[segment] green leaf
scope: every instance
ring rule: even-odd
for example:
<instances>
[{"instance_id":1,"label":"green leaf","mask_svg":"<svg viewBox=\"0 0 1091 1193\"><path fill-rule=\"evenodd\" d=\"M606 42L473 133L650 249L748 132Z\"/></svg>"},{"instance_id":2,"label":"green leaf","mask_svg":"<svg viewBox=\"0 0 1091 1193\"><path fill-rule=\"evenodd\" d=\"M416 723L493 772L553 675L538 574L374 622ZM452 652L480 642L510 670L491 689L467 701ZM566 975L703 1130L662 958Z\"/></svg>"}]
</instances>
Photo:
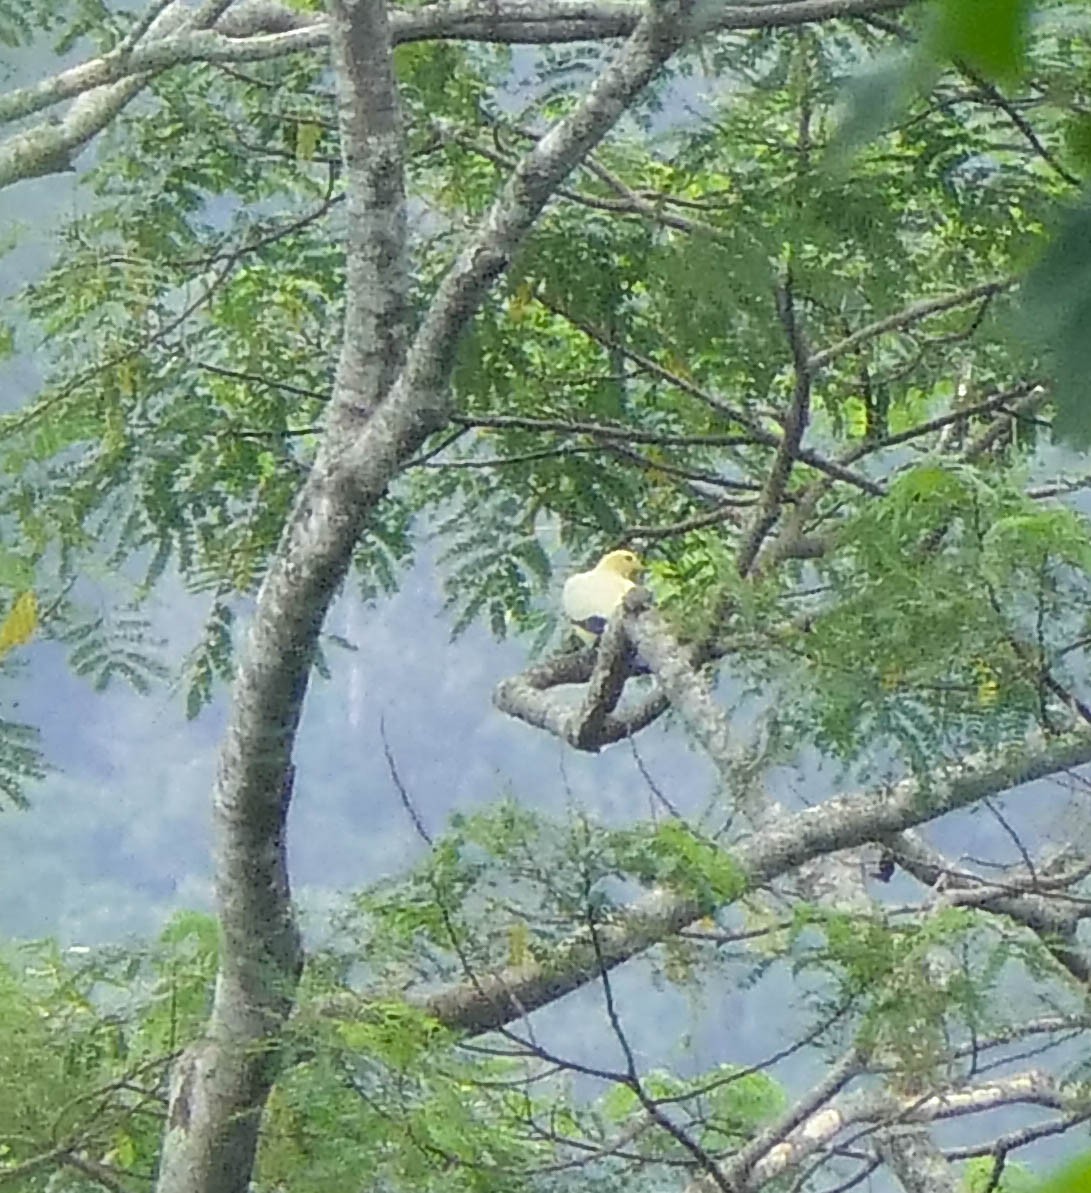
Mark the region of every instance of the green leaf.
<instances>
[{"instance_id":1,"label":"green leaf","mask_svg":"<svg viewBox=\"0 0 1091 1193\"><path fill-rule=\"evenodd\" d=\"M1091 1157L1083 1157L1070 1165L1057 1174L1040 1187L1038 1193L1085 1193L1091 1186Z\"/></svg>"},{"instance_id":2,"label":"green leaf","mask_svg":"<svg viewBox=\"0 0 1091 1193\"><path fill-rule=\"evenodd\" d=\"M933 43L938 54L955 61L962 61L995 81L1010 82L1018 78L1024 67L1030 0L940 0L932 33Z\"/></svg>"},{"instance_id":3,"label":"green leaf","mask_svg":"<svg viewBox=\"0 0 1091 1193\"><path fill-rule=\"evenodd\" d=\"M939 75L939 64L932 58L919 52L900 52L882 56L868 62L847 81L842 99L843 109L829 153L830 164L835 170L846 168L849 160L856 152L902 119L915 99L929 90Z\"/></svg>"},{"instance_id":4,"label":"green leaf","mask_svg":"<svg viewBox=\"0 0 1091 1193\"><path fill-rule=\"evenodd\" d=\"M1065 126L1065 145L1074 168L1083 174L1091 173L1091 116L1081 113L1075 113Z\"/></svg>"},{"instance_id":5,"label":"green leaf","mask_svg":"<svg viewBox=\"0 0 1091 1193\"><path fill-rule=\"evenodd\" d=\"M976 1158L967 1162L963 1170L963 1182L965 1193L1039 1193L1040 1185L1025 1165L1006 1158L999 1183L995 1182L994 1177L996 1162L992 1156Z\"/></svg>"},{"instance_id":6,"label":"green leaf","mask_svg":"<svg viewBox=\"0 0 1091 1193\"><path fill-rule=\"evenodd\" d=\"M1055 436L1078 448L1091 445L1091 337L1086 332L1091 323L1091 196L1086 193L1080 205L1070 210L1037 266L1031 271L1021 289L1020 327L1026 340L1050 359L1056 385L1054 400L1056 405Z\"/></svg>"}]
</instances>

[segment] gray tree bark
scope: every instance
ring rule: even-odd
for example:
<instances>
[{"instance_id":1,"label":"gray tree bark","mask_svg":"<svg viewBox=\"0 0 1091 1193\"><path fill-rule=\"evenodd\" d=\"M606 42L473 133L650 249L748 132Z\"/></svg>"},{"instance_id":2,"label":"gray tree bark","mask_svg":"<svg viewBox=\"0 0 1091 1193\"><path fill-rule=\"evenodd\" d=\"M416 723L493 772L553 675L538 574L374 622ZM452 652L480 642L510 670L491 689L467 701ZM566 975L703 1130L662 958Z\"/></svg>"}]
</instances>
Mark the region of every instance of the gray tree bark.
<instances>
[{"instance_id":1,"label":"gray tree bark","mask_svg":"<svg viewBox=\"0 0 1091 1193\"><path fill-rule=\"evenodd\" d=\"M448 380L458 340L491 284L503 273L519 244L561 181L601 139L682 42L690 0L658 0L650 5L625 45L596 81L581 104L524 157L478 231L449 271L406 350L405 296L408 292L401 135L388 20L384 0L334 0L329 19L348 203L346 248L349 289L341 356L322 444L262 586L233 688L232 711L222 748L215 794L215 887L223 943L214 1003L205 1038L188 1048L175 1066L157 1188L162 1193L242 1193L250 1184L262 1110L278 1068L278 1038L292 1007L301 965L301 950L292 912L284 849L285 820L291 797L291 756L318 635L369 514L401 467L451 415Z\"/></svg>"}]
</instances>

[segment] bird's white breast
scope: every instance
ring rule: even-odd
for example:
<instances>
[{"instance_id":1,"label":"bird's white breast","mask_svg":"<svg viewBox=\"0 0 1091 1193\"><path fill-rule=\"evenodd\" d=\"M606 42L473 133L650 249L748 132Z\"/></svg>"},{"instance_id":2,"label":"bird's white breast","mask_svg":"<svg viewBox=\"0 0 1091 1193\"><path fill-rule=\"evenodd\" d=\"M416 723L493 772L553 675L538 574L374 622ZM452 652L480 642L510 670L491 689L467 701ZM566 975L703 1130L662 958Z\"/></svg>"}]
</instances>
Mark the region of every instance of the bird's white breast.
<instances>
[{"instance_id":1,"label":"bird's white breast","mask_svg":"<svg viewBox=\"0 0 1091 1193\"><path fill-rule=\"evenodd\" d=\"M620 604L626 592L634 587L633 582L615 572L593 569L587 572L576 574L567 580L563 588L562 602L565 613L573 622L582 622L595 617L608 619Z\"/></svg>"}]
</instances>

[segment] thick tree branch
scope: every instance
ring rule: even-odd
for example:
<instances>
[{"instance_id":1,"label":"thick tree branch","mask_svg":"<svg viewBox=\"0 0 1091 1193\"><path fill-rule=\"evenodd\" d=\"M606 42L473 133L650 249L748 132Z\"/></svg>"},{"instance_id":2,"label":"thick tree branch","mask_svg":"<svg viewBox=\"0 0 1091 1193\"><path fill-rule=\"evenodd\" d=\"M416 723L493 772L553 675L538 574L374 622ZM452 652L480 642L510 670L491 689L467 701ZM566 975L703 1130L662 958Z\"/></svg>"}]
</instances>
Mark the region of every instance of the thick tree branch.
<instances>
[{"instance_id":1,"label":"thick tree branch","mask_svg":"<svg viewBox=\"0 0 1091 1193\"><path fill-rule=\"evenodd\" d=\"M553 733L575 748L593 752L623 737L632 735L671 706L675 707L717 767L727 788L732 785L734 775L729 747L730 735L727 719L713 699L706 679L695 670L693 652L679 645L650 603L646 590L637 588L626 594L621 610L611 619L589 664L587 652L559 657L498 684L493 701L501 711ZM658 679L661 688L630 710L615 711L628 671L629 642ZM576 707L560 702L550 691L558 686L588 681L583 703Z\"/></svg>"},{"instance_id":2,"label":"thick tree branch","mask_svg":"<svg viewBox=\"0 0 1091 1193\"><path fill-rule=\"evenodd\" d=\"M1080 1097L1078 1089L1062 1087L1048 1074L1032 1070L988 1081L964 1083L934 1096L916 1097L887 1091L866 1091L847 1097L840 1105L822 1110L802 1126L781 1153L770 1156L755 1167L751 1187L757 1188L778 1174L798 1164L803 1157L828 1144L845 1128L854 1124L928 1123L987 1111L1023 1102L1061 1110Z\"/></svg>"},{"instance_id":3,"label":"thick tree branch","mask_svg":"<svg viewBox=\"0 0 1091 1193\"><path fill-rule=\"evenodd\" d=\"M1063 898L1064 892L1091 873L1091 863L1083 862L1047 879L1032 875L1016 875L1003 882L981 880L957 867L915 833L906 832L888 840L886 844L899 864L922 883L943 892L938 898L947 905L978 907L1028 928L1040 937L1054 958L1082 985L1091 980L1091 966L1077 939L1077 930L1081 921L1091 917L1091 902Z\"/></svg>"},{"instance_id":4,"label":"thick tree branch","mask_svg":"<svg viewBox=\"0 0 1091 1193\"><path fill-rule=\"evenodd\" d=\"M45 121L0 143L0 189L17 181L71 169L74 156L114 119L118 114L145 86L150 76L149 70L130 64L144 46L154 47L172 32L193 22L194 17L179 0L175 0L152 21L135 48L124 44L117 51L119 66L113 70L88 70L75 81L70 71L32 87L0 97L0 124L30 114L72 95L80 96L58 123ZM118 79L106 87L100 83Z\"/></svg>"},{"instance_id":5,"label":"thick tree branch","mask_svg":"<svg viewBox=\"0 0 1091 1193\"><path fill-rule=\"evenodd\" d=\"M199 62L237 63L271 59L324 47L329 37L329 21L265 0L244 0L219 17L216 28L201 28L180 0L174 0L134 45L125 41L114 50L34 84L0 96L0 124L28 117L66 99L81 97L59 123L42 122L0 143L0 185L69 169L73 158L158 73L183 64ZM428 5L391 14L393 44L440 39L515 44L538 44L618 38L635 32L644 9L639 3L571 0L479 0L473 3ZM837 18L857 17L905 7L909 0L787 0L765 4L706 6L677 29L681 38L713 30L789 27ZM217 1L200 9L203 19L211 21L225 6Z\"/></svg>"},{"instance_id":6,"label":"thick tree branch","mask_svg":"<svg viewBox=\"0 0 1091 1193\"><path fill-rule=\"evenodd\" d=\"M946 1193L962 1186L951 1183L947 1157L932 1146L928 1136L913 1130L913 1126L980 1113L1015 1104L1032 1104L1065 1111L1074 1116L1085 1114L1082 1090L1077 1086L1063 1086L1046 1073L1032 1070L988 1081L960 1083L934 1096L916 1097L885 1090L861 1092L847 1096L831 1106L820 1107L748 1171L739 1175L730 1187L738 1193L756 1193L770 1181L795 1168L809 1156L833 1145L838 1135L854 1124L880 1130L879 1149L886 1161L896 1168L906 1190L912 1193ZM686 1193L709 1193L715 1187L706 1175L690 1183ZM891 1123L901 1124L901 1130L889 1127ZM732 1172L730 1160L724 1169Z\"/></svg>"},{"instance_id":7,"label":"thick tree branch","mask_svg":"<svg viewBox=\"0 0 1091 1193\"><path fill-rule=\"evenodd\" d=\"M403 358L407 275L401 129L385 9L380 0L351 2L332 9L334 67L338 83L342 149L349 194L346 244L348 295L342 352L323 443L263 584L234 686L231 718L224 738L214 799L216 900L222 939L215 997L206 1038L185 1052L172 1073L170 1105L157 1188L174 1193L234 1193L249 1186L261 1114L279 1063L275 1042L292 1007L303 955L291 907L284 839L292 782L291 754L319 630L333 596L345 574L370 503L360 500L338 463L345 445L393 382ZM398 459L387 454L379 460L390 471ZM376 485L373 503L390 476Z\"/></svg>"},{"instance_id":8,"label":"thick tree branch","mask_svg":"<svg viewBox=\"0 0 1091 1193\"><path fill-rule=\"evenodd\" d=\"M925 787L912 778L889 788L829 800L803 812L778 819L739 843L731 852L748 889L756 889L815 858L875 841L1026 783L1091 763L1091 735L1076 733L1046 742L1037 738L939 769ZM410 998L413 1003L453 1029L476 1034L499 1028L595 979L599 967L586 939L577 935L569 945L555 949L550 960L509 967L432 994ZM658 890L619 912L615 924L599 925L599 943L607 966L616 966L698 921L708 910L670 891Z\"/></svg>"},{"instance_id":9,"label":"thick tree branch","mask_svg":"<svg viewBox=\"0 0 1091 1193\"><path fill-rule=\"evenodd\" d=\"M564 685L588 683L594 672L596 656L592 650L558 655L498 684L492 700L499 710L536 728L545 730L575 748L594 753L605 746L632 736L662 715L669 703L662 691L656 691L632 706L617 710L613 704L598 711L595 696L591 693L579 707L563 703L552 694L554 688Z\"/></svg>"},{"instance_id":10,"label":"thick tree branch","mask_svg":"<svg viewBox=\"0 0 1091 1193\"><path fill-rule=\"evenodd\" d=\"M195 62L239 63L272 59L325 47L330 33L327 18L268 0L245 0L213 18L221 3L196 16L188 30L176 31L185 10L174 0L171 22L157 26L153 38L127 38L116 49L29 86L0 94L0 123L26 117L62 101L137 76L142 87L149 77L166 69ZM471 3L440 3L392 12L390 21L393 44L442 39L511 44L549 44L625 37L634 32L643 11L642 4L615 0L508 0L504 3L478 0ZM782 3L723 6L704 15L690 34L715 30L784 27L903 8L909 0L788 0Z\"/></svg>"},{"instance_id":11,"label":"thick tree branch","mask_svg":"<svg viewBox=\"0 0 1091 1193\"><path fill-rule=\"evenodd\" d=\"M616 707L622 693L629 670L629 663L632 653L623 618L615 616L611 618L598 643L591 675L586 687L583 701L579 711L574 745L580 749L597 749L608 720Z\"/></svg>"},{"instance_id":12,"label":"thick tree branch","mask_svg":"<svg viewBox=\"0 0 1091 1193\"><path fill-rule=\"evenodd\" d=\"M804 1096L798 1100L722 1165L723 1173L731 1188L739 1188L745 1184L756 1165L770 1157L777 1157L792 1149L792 1144L785 1142L789 1137L797 1136L805 1123L815 1120L823 1108L857 1076L865 1071L865 1058L852 1048L840 1061L832 1065L825 1077ZM691 1193L698 1193L702 1187L708 1187L706 1182L696 1181L690 1188Z\"/></svg>"},{"instance_id":13,"label":"thick tree branch","mask_svg":"<svg viewBox=\"0 0 1091 1193\"><path fill-rule=\"evenodd\" d=\"M392 480L450 413L449 374L458 340L492 281L499 276L558 184L614 123L680 43L686 0L656 0L626 45L600 75L581 104L525 156L478 232L440 284L409 351L403 354L407 272L401 138L389 32L383 0L334 0L330 16L344 164L350 192L346 244L350 290L339 366L322 443L264 580L235 683L214 799L216 896L223 939L215 999L207 1037L186 1051L173 1072L168 1126L158 1184L161 1193L239 1193L250 1181L260 1116L279 1063L274 1042L293 1005L301 958L288 887L283 840L291 788L291 756L319 632L370 513Z\"/></svg>"},{"instance_id":14,"label":"thick tree branch","mask_svg":"<svg viewBox=\"0 0 1091 1193\"><path fill-rule=\"evenodd\" d=\"M438 419L452 414L446 392L447 380L460 335L490 285L507 267L520 242L560 183L604 135L680 45L691 0L654 0L623 52L604 68L578 109L559 123L521 160L470 246L461 254L440 285L419 330L398 386L389 402L396 407L407 393L428 401Z\"/></svg>"},{"instance_id":15,"label":"thick tree branch","mask_svg":"<svg viewBox=\"0 0 1091 1193\"><path fill-rule=\"evenodd\" d=\"M959 1193L965 1186L960 1174L955 1171L927 1131L916 1123L884 1128L877 1134L876 1151L896 1176L905 1193Z\"/></svg>"},{"instance_id":16,"label":"thick tree branch","mask_svg":"<svg viewBox=\"0 0 1091 1193\"><path fill-rule=\"evenodd\" d=\"M671 705L686 723L693 737L704 749L719 772L724 787L723 798L726 805L735 794L730 725L727 716L714 699L708 678L695 667L692 653L676 641L642 589L636 589L627 594L624 601L626 631L638 652L655 674ZM742 809L753 823L759 819L765 809L755 805L748 792Z\"/></svg>"}]
</instances>

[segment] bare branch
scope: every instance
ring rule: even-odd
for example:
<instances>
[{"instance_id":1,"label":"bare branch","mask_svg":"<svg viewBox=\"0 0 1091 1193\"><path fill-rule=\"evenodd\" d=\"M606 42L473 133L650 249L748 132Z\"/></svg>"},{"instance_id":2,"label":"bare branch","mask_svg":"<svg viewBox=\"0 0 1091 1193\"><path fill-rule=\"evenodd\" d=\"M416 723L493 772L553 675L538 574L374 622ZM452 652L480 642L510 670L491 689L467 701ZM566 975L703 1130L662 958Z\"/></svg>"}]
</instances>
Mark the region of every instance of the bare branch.
<instances>
[{"instance_id":1,"label":"bare branch","mask_svg":"<svg viewBox=\"0 0 1091 1193\"><path fill-rule=\"evenodd\" d=\"M136 25L137 37L126 38L116 49L31 86L0 95L0 123L27 116L62 101L131 78L139 91L151 76L171 67L196 62L237 63L275 58L326 47L329 31L327 19L268 0L243 0L228 7L222 0L210 0L185 31L175 31L186 11L178 0L172 0L172 33L162 24L155 39L138 36L156 22L145 15ZM635 31L643 10L642 4L617 0L475 0L469 3L440 3L392 12L390 21L393 44L430 40L463 40L510 44L543 44L622 38ZM688 35L714 30L785 27L904 8L909 0L788 0L777 3L710 7ZM201 18L215 24L215 29L203 27Z\"/></svg>"},{"instance_id":2,"label":"bare branch","mask_svg":"<svg viewBox=\"0 0 1091 1193\"><path fill-rule=\"evenodd\" d=\"M902 330L933 315L971 303L983 297L990 296L1011 288L1016 284L1015 279L998 279L974 286L962 291L916 302L898 312L867 325L827 348L814 353L807 361L809 370L812 374L838 357L856 349L861 344L891 331Z\"/></svg>"},{"instance_id":3,"label":"bare branch","mask_svg":"<svg viewBox=\"0 0 1091 1193\"><path fill-rule=\"evenodd\" d=\"M927 1132L916 1124L883 1128L878 1134L876 1145L878 1153L894 1173L906 1193L959 1193L966 1185Z\"/></svg>"},{"instance_id":4,"label":"bare branch","mask_svg":"<svg viewBox=\"0 0 1091 1193\"><path fill-rule=\"evenodd\" d=\"M736 565L739 576L746 576L752 567L763 542L779 517L793 463L798 457L809 418L811 387L810 359L803 330L798 321L790 276L777 290L777 308L792 354L795 378L793 395L783 421L784 434L778 445L746 537L739 549Z\"/></svg>"},{"instance_id":5,"label":"bare branch","mask_svg":"<svg viewBox=\"0 0 1091 1193\"><path fill-rule=\"evenodd\" d=\"M152 61L142 64L141 57L162 53L165 39L180 28L190 27L194 36L202 33L196 17L179 0L175 0L149 22L136 47L123 42L109 59L98 59L38 84L0 97L0 124L33 113L74 94L80 97L57 124L43 122L0 143L0 188L20 180L71 169L73 156L100 132L143 88L153 73L164 67ZM205 8L205 17L217 10L215 3Z\"/></svg>"},{"instance_id":6,"label":"bare branch","mask_svg":"<svg viewBox=\"0 0 1091 1193\"><path fill-rule=\"evenodd\" d=\"M1002 110L1023 136L1035 154L1050 166L1057 175L1071 186L1082 187L1083 181L1079 176L1069 171L1042 141L1031 125L1001 91L984 77L963 61L959 61L955 64L961 72L975 83L989 104Z\"/></svg>"},{"instance_id":7,"label":"bare branch","mask_svg":"<svg viewBox=\"0 0 1091 1193\"><path fill-rule=\"evenodd\" d=\"M607 745L630 737L658 718L669 705L663 692L654 692L633 707L617 710L612 706L598 711L595 697L589 697L579 708L564 704L549 692L562 685L586 683L591 679L595 664L595 652L586 650L575 653L562 654L502 682L494 693L493 702L500 710L536 728L544 729L573 747L593 753Z\"/></svg>"},{"instance_id":8,"label":"bare branch","mask_svg":"<svg viewBox=\"0 0 1091 1193\"><path fill-rule=\"evenodd\" d=\"M677 642L659 615L650 605L648 595L641 589L635 589L626 594L623 604L627 632L642 658L654 672L671 705L685 721L695 739L705 750L720 774L724 787L723 795L725 803L738 792L733 791L736 776L732 766L730 726L726 715L713 698L708 679L695 668L692 653ZM741 808L755 824L766 810L754 802L752 793L748 792Z\"/></svg>"},{"instance_id":9,"label":"bare branch","mask_svg":"<svg viewBox=\"0 0 1091 1193\"><path fill-rule=\"evenodd\" d=\"M608 718L615 708L622 693L628 673L632 650L627 635L623 617L614 616L610 620L598 643L592 672L578 716L575 746L582 749L596 748Z\"/></svg>"},{"instance_id":10,"label":"bare branch","mask_svg":"<svg viewBox=\"0 0 1091 1193\"><path fill-rule=\"evenodd\" d=\"M1012 430L1013 426L1023 419L1029 419L1049 399L1045 389L1040 385L1034 385L1026 395L1014 403L1011 409L1001 413L987 429L968 443L963 454L967 460L978 459L985 455Z\"/></svg>"},{"instance_id":11,"label":"bare branch","mask_svg":"<svg viewBox=\"0 0 1091 1193\"><path fill-rule=\"evenodd\" d=\"M963 1083L932 1096L914 1097L885 1090L863 1092L847 1097L833 1106L820 1108L754 1166L750 1173L732 1187L740 1192L760 1189L779 1175L799 1165L805 1157L831 1145L838 1135L848 1127L860 1123L881 1127L891 1123L922 1124L979 1113L1022 1102L1080 1113L1081 1095L1079 1088L1062 1086L1047 1074L1033 1070L985 1082ZM946 1170L937 1164L942 1154L927 1157L921 1152L922 1169L932 1177ZM713 1187L705 1176L691 1183L686 1193L707 1193ZM952 1188L943 1184L906 1186L917 1191ZM907 1133L906 1146L920 1148L922 1136ZM908 1171L910 1155L900 1156ZM888 1135L884 1143L889 1152L891 1146Z\"/></svg>"},{"instance_id":12,"label":"bare branch","mask_svg":"<svg viewBox=\"0 0 1091 1193\"><path fill-rule=\"evenodd\" d=\"M889 435L875 441L861 444L841 457L840 462L847 465L865 456L902 443L908 442L982 414L989 414L999 410L1004 411L1015 401L1028 395L1038 387L1039 383L1035 381L1027 381L990 395L982 400L918 424L903 431Z\"/></svg>"},{"instance_id":13,"label":"bare branch","mask_svg":"<svg viewBox=\"0 0 1091 1193\"><path fill-rule=\"evenodd\" d=\"M0 124L27 117L63 101L100 90L95 107L104 110L110 106L105 99L113 84L125 83L139 91L156 74L168 68L200 61L244 61L278 57L301 50L324 47L328 39L327 21L314 15L283 9L291 18L286 26L277 6L239 4L220 24L242 21L250 13L248 40L240 40L241 28L232 35L199 26L194 15L178 0L154 3L116 49L31 85L0 94ZM278 32L268 36L254 36L269 25L273 21ZM31 132L38 136L51 126L39 125ZM262 21L253 22L254 10L261 10Z\"/></svg>"},{"instance_id":14,"label":"bare branch","mask_svg":"<svg viewBox=\"0 0 1091 1193\"><path fill-rule=\"evenodd\" d=\"M1002 1170L1004 1161L1009 1153L1044 1138L1065 1133L1075 1126L1087 1121L1091 1116L1091 1110L1079 1109L1038 1124L1034 1124L1002 1135L986 1143L946 1149L945 1155L951 1162L987 1155L995 1157L998 1168Z\"/></svg>"},{"instance_id":15,"label":"bare branch","mask_svg":"<svg viewBox=\"0 0 1091 1193\"><path fill-rule=\"evenodd\" d=\"M1091 903L1060 900L1049 891L1063 891L1091 873L1091 863L1084 863L1049 879L1039 879L1031 875L1022 880L1017 876L1001 883L984 881L950 864L946 858L915 833L907 832L886 841L899 865L928 887L943 887L941 901L947 905L976 906L1029 928L1041 937L1044 945L1061 965L1083 985L1091 978L1091 965L1078 945L1077 930L1081 920L1091 917Z\"/></svg>"},{"instance_id":16,"label":"bare branch","mask_svg":"<svg viewBox=\"0 0 1091 1193\"><path fill-rule=\"evenodd\" d=\"M832 1066L826 1076L776 1120L760 1132L721 1167L730 1187L737 1188L744 1183L755 1166L768 1157L767 1163L780 1155L784 1149L791 1150L791 1145L784 1141L809 1119L813 1119L822 1108L848 1085L853 1078L865 1070L864 1057L853 1048L842 1059Z\"/></svg>"},{"instance_id":17,"label":"bare branch","mask_svg":"<svg viewBox=\"0 0 1091 1193\"><path fill-rule=\"evenodd\" d=\"M565 418L529 417L518 415L476 415L472 416L454 415L451 422L469 428L478 427L502 429L510 428L588 436L607 440L668 446L727 447L753 445L758 441L751 435L730 434L718 435L680 435L643 430L620 423L590 422Z\"/></svg>"},{"instance_id":18,"label":"bare branch","mask_svg":"<svg viewBox=\"0 0 1091 1193\"><path fill-rule=\"evenodd\" d=\"M634 541L649 542L685 534L693 530L728 522L738 525L740 518L736 501L721 501L717 508L709 512L663 525L634 525L629 528L627 538Z\"/></svg>"}]
</instances>

